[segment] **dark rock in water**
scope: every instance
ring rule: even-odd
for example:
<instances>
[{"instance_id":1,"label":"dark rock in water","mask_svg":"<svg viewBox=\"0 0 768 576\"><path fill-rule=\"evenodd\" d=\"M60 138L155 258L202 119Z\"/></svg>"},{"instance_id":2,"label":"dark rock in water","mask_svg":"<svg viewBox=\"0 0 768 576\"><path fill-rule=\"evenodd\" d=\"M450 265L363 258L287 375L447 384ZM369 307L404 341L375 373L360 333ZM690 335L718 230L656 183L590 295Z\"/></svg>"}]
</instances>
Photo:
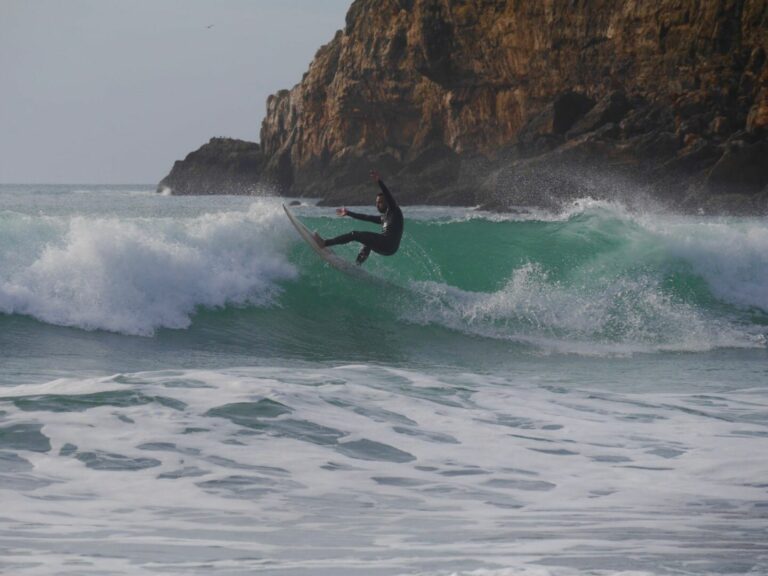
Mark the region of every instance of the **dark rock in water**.
<instances>
[{"instance_id":1,"label":"dark rock in water","mask_svg":"<svg viewBox=\"0 0 768 576\"><path fill-rule=\"evenodd\" d=\"M260 180L264 165L264 156L259 144L240 140L223 138L213 138L209 142L190 154L182 161L177 161L172 170L158 185L158 192L169 190L171 194L177 195L200 194L231 194L248 195L258 193Z\"/></svg>"},{"instance_id":2,"label":"dark rock in water","mask_svg":"<svg viewBox=\"0 0 768 576\"><path fill-rule=\"evenodd\" d=\"M693 174L700 173L704 170L712 165L721 156L722 151L708 140L701 138L696 138L689 143L689 145L679 150L675 157L665 162L662 166L665 171L672 172Z\"/></svg>"},{"instance_id":3,"label":"dark rock in water","mask_svg":"<svg viewBox=\"0 0 768 576\"><path fill-rule=\"evenodd\" d=\"M709 190L716 193L735 194L752 194L761 192L768 184L768 142L762 140L751 144L740 140L729 144L717 163L713 166L707 177L706 184Z\"/></svg>"},{"instance_id":4,"label":"dark rock in water","mask_svg":"<svg viewBox=\"0 0 768 576\"><path fill-rule=\"evenodd\" d=\"M696 0L540 2L437 0L355 0L349 9L345 28L319 50L299 84L270 96L260 134L261 144L228 152L228 141L211 142L179 164L162 183L176 193L247 193L262 186L288 195L320 197L326 203L369 203L375 192L366 176L370 168L378 167L403 203L442 203L509 206L522 201L546 207L591 190L590 179L612 190L611 179L684 209L743 210L737 195L749 197L756 210L764 210L764 152L768 136L768 0L702 3Z\"/></svg>"},{"instance_id":5,"label":"dark rock in water","mask_svg":"<svg viewBox=\"0 0 768 576\"><path fill-rule=\"evenodd\" d=\"M301 202L297 200L294 200L289 203L289 206L293 207L296 206L300 206L301 204Z\"/></svg>"},{"instance_id":6,"label":"dark rock in water","mask_svg":"<svg viewBox=\"0 0 768 576\"><path fill-rule=\"evenodd\" d=\"M663 130L655 130L627 140L627 144L638 158L648 161L657 161L669 158L677 153L679 146L679 140L674 133Z\"/></svg>"}]
</instances>

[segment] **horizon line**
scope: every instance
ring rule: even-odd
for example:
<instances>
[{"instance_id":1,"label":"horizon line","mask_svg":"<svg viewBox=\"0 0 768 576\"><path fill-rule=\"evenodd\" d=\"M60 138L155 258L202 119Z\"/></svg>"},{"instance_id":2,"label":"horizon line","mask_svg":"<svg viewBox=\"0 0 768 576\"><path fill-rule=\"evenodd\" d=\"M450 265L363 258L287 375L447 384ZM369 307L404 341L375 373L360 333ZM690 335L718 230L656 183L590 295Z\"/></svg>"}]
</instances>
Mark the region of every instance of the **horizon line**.
<instances>
[{"instance_id":1,"label":"horizon line","mask_svg":"<svg viewBox=\"0 0 768 576\"><path fill-rule=\"evenodd\" d=\"M157 187L157 183L122 182L42 182L0 182L0 186L153 186Z\"/></svg>"}]
</instances>

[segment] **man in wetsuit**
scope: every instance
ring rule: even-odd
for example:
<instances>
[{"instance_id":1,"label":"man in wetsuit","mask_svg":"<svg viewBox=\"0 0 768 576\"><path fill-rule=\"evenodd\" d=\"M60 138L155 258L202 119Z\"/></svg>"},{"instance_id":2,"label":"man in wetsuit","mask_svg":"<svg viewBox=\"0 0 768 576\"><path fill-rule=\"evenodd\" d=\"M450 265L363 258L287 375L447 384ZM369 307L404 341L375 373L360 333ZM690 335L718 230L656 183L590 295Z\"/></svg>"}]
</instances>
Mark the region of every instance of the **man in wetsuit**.
<instances>
[{"instance_id":1,"label":"man in wetsuit","mask_svg":"<svg viewBox=\"0 0 768 576\"><path fill-rule=\"evenodd\" d=\"M360 242L362 246L355 261L359 266L367 259L371 251L387 256L392 255L398 250L404 226L402 212L390 192L381 179L379 173L374 170L370 172L371 177L377 182L381 190L376 196L376 207L382 216L374 216L352 212L344 208L338 208L336 211L339 216L348 216L360 220L381 224L383 229L382 233L354 231L330 239L324 240L315 233L319 245L323 247L345 244L354 241Z\"/></svg>"}]
</instances>

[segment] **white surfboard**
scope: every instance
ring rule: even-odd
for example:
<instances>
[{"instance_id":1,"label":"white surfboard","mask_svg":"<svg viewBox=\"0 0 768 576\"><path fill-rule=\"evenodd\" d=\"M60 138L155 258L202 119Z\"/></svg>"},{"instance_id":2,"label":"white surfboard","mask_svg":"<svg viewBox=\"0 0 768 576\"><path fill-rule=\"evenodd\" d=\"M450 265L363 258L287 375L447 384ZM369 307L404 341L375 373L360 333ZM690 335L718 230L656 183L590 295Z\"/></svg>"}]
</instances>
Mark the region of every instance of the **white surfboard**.
<instances>
[{"instance_id":1,"label":"white surfboard","mask_svg":"<svg viewBox=\"0 0 768 576\"><path fill-rule=\"evenodd\" d=\"M283 204L283 208L290 221L305 241L322 259L333 267L351 276L378 283L384 283L389 284L388 281L367 272L356 264L342 258L338 255L330 248L321 247L317 242L312 232L302 223L297 218L287 206Z\"/></svg>"}]
</instances>

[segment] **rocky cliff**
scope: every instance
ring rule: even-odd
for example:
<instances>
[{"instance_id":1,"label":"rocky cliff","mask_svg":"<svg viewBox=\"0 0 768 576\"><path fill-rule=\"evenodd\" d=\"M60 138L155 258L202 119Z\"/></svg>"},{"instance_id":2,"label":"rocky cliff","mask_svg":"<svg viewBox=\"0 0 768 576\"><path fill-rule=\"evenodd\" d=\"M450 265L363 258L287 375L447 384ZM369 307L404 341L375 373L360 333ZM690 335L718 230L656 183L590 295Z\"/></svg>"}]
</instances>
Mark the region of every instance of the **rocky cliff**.
<instances>
[{"instance_id":1,"label":"rocky cliff","mask_svg":"<svg viewBox=\"0 0 768 576\"><path fill-rule=\"evenodd\" d=\"M294 195L319 196L330 202L367 203L371 192L364 175L373 165L385 174L404 202L482 203L500 207L516 204L550 204L575 195L637 194L640 189L683 208L763 210L768 200L768 0L541 0L356 0L348 11L345 28L319 50L299 85L269 97L262 131L257 180Z\"/></svg>"},{"instance_id":2,"label":"rocky cliff","mask_svg":"<svg viewBox=\"0 0 768 576\"><path fill-rule=\"evenodd\" d=\"M260 144L235 139L223 138L212 138L209 142L197 150L189 153L183 161L176 161L171 171L158 185L158 192L164 192L168 190L177 195L239 194L245 195L258 193L263 187L260 182L265 162Z\"/></svg>"}]
</instances>

